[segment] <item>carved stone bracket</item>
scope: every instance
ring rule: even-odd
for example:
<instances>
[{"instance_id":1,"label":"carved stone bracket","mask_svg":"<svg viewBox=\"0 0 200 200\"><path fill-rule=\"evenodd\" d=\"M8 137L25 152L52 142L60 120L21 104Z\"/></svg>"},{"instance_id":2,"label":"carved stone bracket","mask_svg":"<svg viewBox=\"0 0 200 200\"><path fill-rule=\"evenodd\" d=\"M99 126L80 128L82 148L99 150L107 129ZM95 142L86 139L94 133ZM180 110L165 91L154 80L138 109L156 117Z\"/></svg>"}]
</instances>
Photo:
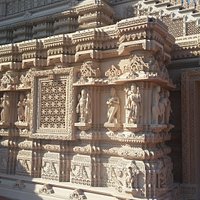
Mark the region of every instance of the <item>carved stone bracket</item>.
<instances>
[{"instance_id":1,"label":"carved stone bracket","mask_svg":"<svg viewBox=\"0 0 200 200\"><path fill-rule=\"evenodd\" d=\"M39 193L45 194L49 194L47 195L52 194L54 193L53 186L49 184L44 184L40 190L39 189Z\"/></svg>"},{"instance_id":2,"label":"carved stone bracket","mask_svg":"<svg viewBox=\"0 0 200 200\"><path fill-rule=\"evenodd\" d=\"M15 189L20 189L21 190L25 188L26 187L24 181L22 180L17 180L13 187Z\"/></svg>"},{"instance_id":3,"label":"carved stone bracket","mask_svg":"<svg viewBox=\"0 0 200 200\"><path fill-rule=\"evenodd\" d=\"M110 123L106 122L105 124L104 122L104 127L105 127L109 130L113 132L114 132L120 129L121 125L122 124L116 123Z\"/></svg>"},{"instance_id":4,"label":"carved stone bracket","mask_svg":"<svg viewBox=\"0 0 200 200\"><path fill-rule=\"evenodd\" d=\"M89 130L92 126L92 124L90 123L84 123L81 122L73 124L77 127L78 127L79 130L84 131Z\"/></svg>"},{"instance_id":5,"label":"carved stone bracket","mask_svg":"<svg viewBox=\"0 0 200 200\"><path fill-rule=\"evenodd\" d=\"M84 191L80 189L78 189L74 190L74 191L71 195L70 193L69 199L72 200L82 200L87 199L87 198L84 193Z\"/></svg>"},{"instance_id":6,"label":"carved stone bracket","mask_svg":"<svg viewBox=\"0 0 200 200\"><path fill-rule=\"evenodd\" d=\"M144 127L141 125L134 124L124 123L123 126L129 130L133 131L135 133L142 131Z\"/></svg>"}]
</instances>

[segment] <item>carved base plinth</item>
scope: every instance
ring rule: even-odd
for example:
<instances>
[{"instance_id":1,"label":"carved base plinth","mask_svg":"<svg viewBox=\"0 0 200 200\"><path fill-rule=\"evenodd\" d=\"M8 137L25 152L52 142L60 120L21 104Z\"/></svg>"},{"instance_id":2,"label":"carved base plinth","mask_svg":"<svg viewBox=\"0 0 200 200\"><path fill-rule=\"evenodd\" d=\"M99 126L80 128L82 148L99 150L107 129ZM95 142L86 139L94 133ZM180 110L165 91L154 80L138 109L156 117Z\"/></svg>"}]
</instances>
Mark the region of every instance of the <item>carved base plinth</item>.
<instances>
[{"instance_id":1,"label":"carved base plinth","mask_svg":"<svg viewBox=\"0 0 200 200\"><path fill-rule=\"evenodd\" d=\"M28 128L28 124L29 123L25 122L17 121L19 122L15 122L16 127L20 129Z\"/></svg>"},{"instance_id":2,"label":"carved base plinth","mask_svg":"<svg viewBox=\"0 0 200 200\"><path fill-rule=\"evenodd\" d=\"M6 122L2 122L1 120L0 125L0 127L3 128L7 128L9 125L10 124Z\"/></svg>"},{"instance_id":3,"label":"carved base plinth","mask_svg":"<svg viewBox=\"0 0 200 200\"><path fill-rule=\"evenodd\" d=\"M156 133L158 133L162 131L168 127L166 124L154 124L150 125L150 130Z\"/></svg>"},{"instance_id":4,"label":"carved base plinth","mask_svg":"<svg viewBox=\"0 0 200 200\"><path fill-rule=\"evenodd\" d=\"M125 190L125 193L130 194L136 197L144 197L144 191L142 189L138 188L125 188L124 192Z\"/></svg>"},{"instance_id":5,"label":"carved base plinth","mask_svg":"<svg viewBox=\"0 0 200 200\"><path fill-rule=\"evenodd\" d=\"M20 129L18 126L19 130L19 136L26 136L26 137L30 135L31 134L28 129L20 127Z\"/></svg>"},{"instance_id":6,"label":"carved base plinth","mask_svg":"<svg viewBox=\"0 0 200 200\"><path fill-rule=\"evenodd\" d=\"M139 132L143 130L143 126L135 124L124 123L124 125L123 123L124 127L134 132Z\"/></svg>"},{"instance_id":7,"label":"carved base plinth","mask_svg":"<svg viewBox=\"0 0 200 200\"><path fill-rule=\"evenodd\" d=\"M105 124L104 122L104 127L105 127L109 130L114 132L115 131L119 130L121 126L119 123L112 123L106 122Z\"/></svg>"},{"instance_id":8,"label":"carved base plinth","mask_svg":"<svg viewBox=\"0 0 200 200\"><path fill-rule=\"evenodd\" d=\"M168 124L166 129L164 130L169 131L174 128L174 125L170 124Z\"/></svg>"},{"instance_id":9,"label":"carved base plinth","mask_svg":"<svg viewBox=\"0 0 200 200\"><path fill-rule=\"evenodd\" d=\"M91 123L77 122L79 123L75 123L74 126L78 127L79 130L84 131L89 130L91 127L92 126Z\"/></svg>"},{"instance_id":10,"label":"carved base plinth","mask_svg":"<svg viewBox=\"0 0 200 200\"><path fill-rule=\"evenodd\" d=\"M7 129L3 129L5 128L1 127L0 132L0 136L8 136L9 134L9 130Z\"/></svg>"}]
</instances>

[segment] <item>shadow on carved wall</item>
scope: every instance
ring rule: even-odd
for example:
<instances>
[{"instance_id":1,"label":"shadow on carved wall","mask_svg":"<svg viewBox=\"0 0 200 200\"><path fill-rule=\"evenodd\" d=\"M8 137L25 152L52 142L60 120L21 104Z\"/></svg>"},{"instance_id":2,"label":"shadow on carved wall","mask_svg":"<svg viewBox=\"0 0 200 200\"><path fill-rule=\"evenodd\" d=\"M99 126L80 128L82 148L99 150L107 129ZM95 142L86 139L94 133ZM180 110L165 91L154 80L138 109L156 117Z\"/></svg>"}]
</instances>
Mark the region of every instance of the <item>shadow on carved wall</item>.
<instances>
[{"instance_id":1,"label":"shadow on carved wall","mask_svg":"<svg viewBox=\"0 0 200 200\"><path fill-rule=\"evenodd\" d=\"M199 96L198 87L197 83L200 76L198 71L200 66L198 62L195 58L197 57L195 53L196 49L193 51L189 48L183 48L180 44L176 44L172 53L174 62L169 66L169 70L170 76L176 85L176 89L171 92L171 100L173 113L171 119L175 127L172 131L172 139L168 144L172 149L171 153L170 155L173 161L173 166L174 182L177 182L187 184L193 184L189 190L186 186L186 193L190 195L198 195L195 197L199 197L197 188L200 188L199 181L199 172L197 172L200 160L198 155L199 149L199 124L198 122L200 118L199 113ZM178 62L183 57L191 60L183 64L183 62ZM196 123L197 122L193 128L191 124ZM193 142L191 138L196 138ZM184 192L184 185L182 189ZM191 188L194 186L193 190Z\"/></svg>"},{"instance_id":2,"label":"shadow on carved wall","mask_svg":"<svg viewBox=\"0 0 200 200\"><path fill-rule=\"evenodd\" d=\"M0 161L1 159L0 172L1 170L0 177L0 200L28 200L26 199L33 200L42 200L43 198L38 196L41 194L42 195L43 193L46 194L49 192L53 193L51 192L52 188L50 185L46 184L39 184L35 182L29 173L29 167L31 166L28 166L27 162L20 160L22 161L18 161L16 165L15 174L8 174L8 173L7 169L10 167L6 168L3 168L2 163L7 164L4 158L6 158L1 156ZM23 165L20 164L24 162Z\"/></svg>"}]
</instances>

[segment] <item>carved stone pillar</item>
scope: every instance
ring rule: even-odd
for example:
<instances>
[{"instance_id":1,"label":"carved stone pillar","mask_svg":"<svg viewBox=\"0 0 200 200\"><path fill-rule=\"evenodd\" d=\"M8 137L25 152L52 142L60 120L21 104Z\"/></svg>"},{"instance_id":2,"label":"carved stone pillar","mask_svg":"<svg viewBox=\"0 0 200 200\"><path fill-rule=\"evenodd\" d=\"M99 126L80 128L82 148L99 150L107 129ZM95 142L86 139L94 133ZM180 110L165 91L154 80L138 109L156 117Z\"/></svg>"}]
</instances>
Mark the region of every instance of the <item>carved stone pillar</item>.
<instances>
[{"instance_id":1,"label":"carved stone pillar","mask_svg":"<svg viewBox=\"0 0 200 200\"><path fill-rule=\"evenodd\" d=\"M39 140L33 140L33 144L32 157L32 177L36 177L35 178L41 177L42 160L41 144L41 141Z\"/></svg>"}]
</instances>

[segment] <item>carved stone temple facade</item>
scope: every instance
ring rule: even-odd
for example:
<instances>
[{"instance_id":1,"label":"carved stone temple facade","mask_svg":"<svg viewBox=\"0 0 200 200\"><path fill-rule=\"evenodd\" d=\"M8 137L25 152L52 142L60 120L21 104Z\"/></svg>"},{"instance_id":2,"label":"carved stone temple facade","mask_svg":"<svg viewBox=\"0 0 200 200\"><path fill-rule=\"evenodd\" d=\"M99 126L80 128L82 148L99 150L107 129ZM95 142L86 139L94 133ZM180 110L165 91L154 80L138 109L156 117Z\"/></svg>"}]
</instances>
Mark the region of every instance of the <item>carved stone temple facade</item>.
<instances>
[{"instance_id":1,"label":"carved stone temple facade","mask_svg":"<svg viewBox=\"0 0 200 200\"><path fill-rule=\"evenodd\" d=\"M200 0L84 0L0 0L0 195L13 199L22 200L99 200L200 200L200 133Z\"/></svg>"}]
</instances>

